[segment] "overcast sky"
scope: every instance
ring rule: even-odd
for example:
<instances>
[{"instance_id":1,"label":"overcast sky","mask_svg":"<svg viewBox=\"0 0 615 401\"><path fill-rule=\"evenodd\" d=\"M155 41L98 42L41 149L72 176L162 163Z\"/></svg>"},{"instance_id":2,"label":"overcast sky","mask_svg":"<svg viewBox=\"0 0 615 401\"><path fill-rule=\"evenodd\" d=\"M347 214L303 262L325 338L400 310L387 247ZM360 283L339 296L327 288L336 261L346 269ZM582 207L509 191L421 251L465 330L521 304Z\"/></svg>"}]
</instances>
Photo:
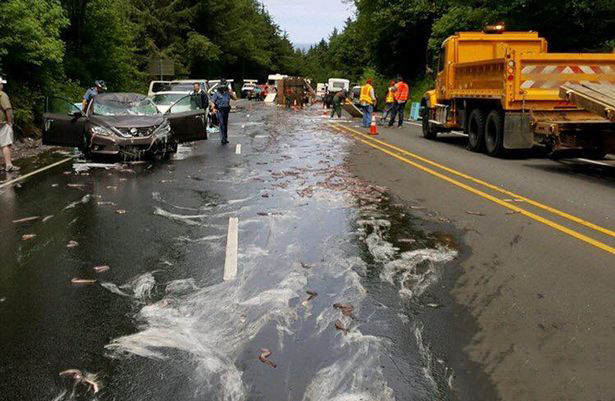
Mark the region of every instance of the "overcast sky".
<instances>
[{"instance_id":1,"label":"overcast sky","mask_svg":"<svg viewBox=\"0 0 615 401\"><path fill-rule=\"evenodd\" d=\"M282 30L288 32L290 40L295 44L315 43L329 36L335 26L341 30L345 21L353 12L353 6L351 5L342 3L342 0L261 0Z\"/></svg>"}]
</instances>

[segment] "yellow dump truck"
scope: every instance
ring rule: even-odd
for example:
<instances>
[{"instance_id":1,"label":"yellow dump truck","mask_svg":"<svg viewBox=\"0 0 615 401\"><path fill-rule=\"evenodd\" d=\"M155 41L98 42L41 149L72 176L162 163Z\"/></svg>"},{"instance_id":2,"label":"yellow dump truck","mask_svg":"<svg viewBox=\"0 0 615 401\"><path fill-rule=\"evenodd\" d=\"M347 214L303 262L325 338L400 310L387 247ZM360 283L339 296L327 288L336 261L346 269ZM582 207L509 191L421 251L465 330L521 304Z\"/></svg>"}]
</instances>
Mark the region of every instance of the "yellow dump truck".
<instances>
[{"instance_id":1,"label":"yellow dump truck","mask_svg":"<svg viewBox=\"0 0 615 401\"><path fill-rule=\"evenodd\" d=\"M475 151L484 151L493 156L500 156L508 149L527 149L537 145L545 145L555 155L567 154L571 151L584 153L586 157L601 158L607 153L615 153L615 97L609 97L608 93L615 93L615 54L595 54L589 53L567 54L548 53L546 40L534 32L506 32L501 25L479 32L463 32L450 37L443 43L435 89L425 93L421 106L423 134L427 139L435 139L438 133L461 129L468 135L468 149ZM593 97L584 93L583 87L592 89ZM605 111L602 115L596 114L596 109ZM602 102L598 107L595 103L598 97ZM585 106L578 106L581 98Z\"/></svg>"}]
</instances>

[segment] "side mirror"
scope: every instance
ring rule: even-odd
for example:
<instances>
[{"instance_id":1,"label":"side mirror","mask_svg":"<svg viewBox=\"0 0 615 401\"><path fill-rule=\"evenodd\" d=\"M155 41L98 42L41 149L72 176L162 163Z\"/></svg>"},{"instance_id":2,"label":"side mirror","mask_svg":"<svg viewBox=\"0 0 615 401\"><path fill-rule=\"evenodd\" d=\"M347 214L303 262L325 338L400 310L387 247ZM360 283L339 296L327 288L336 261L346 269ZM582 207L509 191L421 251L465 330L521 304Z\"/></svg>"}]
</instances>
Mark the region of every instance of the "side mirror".
<instances>
[{"instance_id":1,"label":"side mirror","mask_svg":"<svg viewBox=\"0 0 615 401\"><path fill-rule=\"evenodd\" d=\"M77 111L72 111L67 114L75 118L79 118L83 116L83 112L81 111L75 110Z\"/></svg>"}]
</instances>

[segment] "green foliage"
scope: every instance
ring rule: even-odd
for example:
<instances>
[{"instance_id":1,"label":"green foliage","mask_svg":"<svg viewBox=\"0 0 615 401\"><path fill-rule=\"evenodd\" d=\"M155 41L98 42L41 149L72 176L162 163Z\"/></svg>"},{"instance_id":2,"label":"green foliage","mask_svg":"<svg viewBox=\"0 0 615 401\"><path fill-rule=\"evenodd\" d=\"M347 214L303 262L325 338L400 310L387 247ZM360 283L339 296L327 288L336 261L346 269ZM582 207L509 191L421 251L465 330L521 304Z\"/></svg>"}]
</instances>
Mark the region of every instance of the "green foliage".
<instances>
[{"instance_id":1,"label":"green foliage","mask_svg":"<svg viewBox=\"0 0 615 401\"><path fill-rule=\"evenodd\" d=\"M481 30L487 25L502 21L512 30L535 30L548 39L551 51L560 52L589 51L611 51L614 44L615 0L575 0L571 1L551 0L353 0L357 11L354 19L347 22L343 32L337 32L327 41L323 41L303 55L302 74L316 77L319 82L325 82L327 77L338 76L356 80L360 77L364 68L373 67L380 74L391 77L401 74L410 81L429 82L425 77L425 65L432 66L443 41L455 32L469 30Z\"/></svg>"},{"instance_id":2,"label":"green foliage","mask_svg":"<svg viewBox=\"0 0 615 401\"><path fill-rule=\"evenodd\" d=\"M79 101L86 87L92 86L94 80L104 79L111 91L133 91L144 92L150 78L147 69L150 59L169 58L174 62L176 75L168 78L196 77L210 79L223 76L239 80L245 77L263 79L271 72L299 73L300 58L287 37L274 22L263 6L256 0L1 0L0 5L0 53L4 66L3 74L11 81L6 88L13 102L18 129L28 134L33 132L43 111L44 95L53 94L74 101Z\"/></svg>"},{"instance_id":3,"label":"green foliage","mask_svg":"<svg viewBox=\"0 0 615 401\"><path fill-rule=\"evenodd\" d=\"M57 64L61 62L64 54L64 45L60 38L60 30L66 26L68 22L63 13L62 9L57 1L51 0L28 1L24 0L8 0L0 3L0 25L1 29L0 44L0 56L10 55L8 60L12 66L19 65L29 68L33 66L39 67L46 63Z\"/></svg>"},{"instance_id":4,"label":"green foliage","mask_svg":"<svg viewBox=\"0 0 615 401\"><path fill-rule=\"evenodd\" d=\"M36 1L20 0L7 0L0 3L0 57L2 57L4 69L3 73L10 83L4 88L10 95L15 114L16 132L30 134L34 129L35 114L33 110L36 102L40 101L40 91L55 82L58 78L62 79L62 62L65 50L64 43L60 38L61 30L69 24L63 10L58 2L53 0L40 0Z\"/></svg>"}]
</instances>

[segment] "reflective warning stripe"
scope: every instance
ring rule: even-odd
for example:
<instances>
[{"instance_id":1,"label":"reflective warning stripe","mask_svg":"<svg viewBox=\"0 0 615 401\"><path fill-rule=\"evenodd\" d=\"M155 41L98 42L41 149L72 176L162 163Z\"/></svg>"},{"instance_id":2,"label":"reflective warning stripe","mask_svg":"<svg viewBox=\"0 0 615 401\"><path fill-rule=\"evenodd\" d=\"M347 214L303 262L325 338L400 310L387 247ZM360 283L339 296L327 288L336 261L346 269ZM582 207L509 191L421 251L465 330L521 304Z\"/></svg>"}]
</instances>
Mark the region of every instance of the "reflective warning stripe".
<instances>
[{"instance_id":1,"label":"reflective warning stripe","mask_svg":"<svg viewBox=\"0 0 615 401\"><path fill-rule=\"evenodd\" d=\"M540 65L524 65L521 72L524 76L521 82L521 89L553 89L565 84L585 84L590 83L615 84L615 66L607 65ZM579 74L584 76L578 76L578 81L571 76ZM544 79L540 79L539 75L545 75ZM555 75L562 75L561 80Z\"/></svg>"}]
</instances>

